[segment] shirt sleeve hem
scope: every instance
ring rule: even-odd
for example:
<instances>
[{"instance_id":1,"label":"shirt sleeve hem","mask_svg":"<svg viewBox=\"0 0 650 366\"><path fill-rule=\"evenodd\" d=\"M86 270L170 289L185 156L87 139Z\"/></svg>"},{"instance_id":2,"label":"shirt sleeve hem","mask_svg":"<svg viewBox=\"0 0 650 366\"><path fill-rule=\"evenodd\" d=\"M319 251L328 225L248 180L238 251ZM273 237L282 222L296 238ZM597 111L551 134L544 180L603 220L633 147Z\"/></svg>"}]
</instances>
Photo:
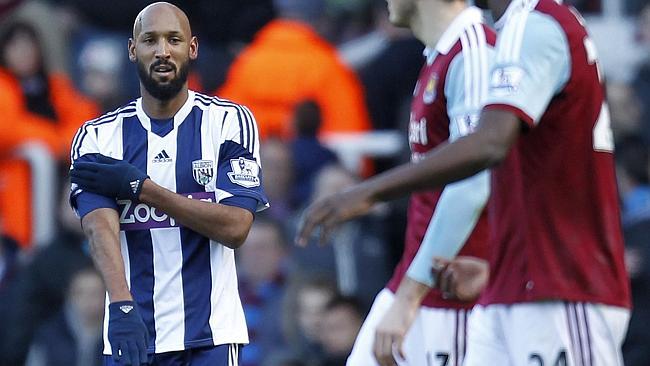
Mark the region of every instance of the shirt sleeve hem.
<instances>
[{"instance_id":1,"label":"shirt sleeve hem","mask_svg":"<svg viewBox=\"0 0 650 366\"><path fill-rule=\"evenodd\" d=\"M521 120L529 127L534 128L536 125L533 118L531 117L525 112L520 108L511 105L499 103L492 103L494 104L489 104L484 107L484 109L489 110L501 110L510 112L514 114Z\"/></svg>"}]
</instances>

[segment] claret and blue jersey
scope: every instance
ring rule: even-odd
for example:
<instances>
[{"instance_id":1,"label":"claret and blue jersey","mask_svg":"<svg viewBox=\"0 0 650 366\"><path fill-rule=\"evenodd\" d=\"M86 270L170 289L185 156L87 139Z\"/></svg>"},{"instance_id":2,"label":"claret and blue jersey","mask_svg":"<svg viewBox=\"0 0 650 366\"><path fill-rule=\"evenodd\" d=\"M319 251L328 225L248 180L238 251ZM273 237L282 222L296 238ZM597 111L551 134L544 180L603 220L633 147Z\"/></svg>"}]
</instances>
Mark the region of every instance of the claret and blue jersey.
<instances>
[{"instance_id":1,"label":"claret and blue jersey","mask_svg":"<svg viewBox=\"0 0 650 366\"><path fill-rule=\"evenodd\" d=\"M178 224L164 213L143 203L112 199L85 192L73 184L70 202L81 217L95 209L105 207L114 208L119 212L121 249L128 283L150 335L149 352L159 353L212 345L248 342L245 320L238 293L233 250ZM244 208L254 212L269 206L261 185L262 175L257 127L249 109L231 102L189 91L188 99L174 117L168 120L152 120L143 112L141 99L83 125L74 139L71 155L72 162L93 161L98 153L127 161L148 174L153 181L169 190L192 198ZM104 334L105 354L111 354L110 344Z\"/></svg>"}]
</instances>

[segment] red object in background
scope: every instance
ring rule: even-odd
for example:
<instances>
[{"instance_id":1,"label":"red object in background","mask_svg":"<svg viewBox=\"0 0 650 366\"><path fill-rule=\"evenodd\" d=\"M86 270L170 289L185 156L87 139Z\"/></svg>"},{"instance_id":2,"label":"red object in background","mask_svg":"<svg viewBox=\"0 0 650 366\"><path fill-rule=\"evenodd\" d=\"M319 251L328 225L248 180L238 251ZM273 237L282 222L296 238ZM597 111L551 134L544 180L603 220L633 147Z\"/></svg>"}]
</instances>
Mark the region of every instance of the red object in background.
<instances>
[{"instance_id":1,"label":"red object in background","mask_svg":"<svg viewBox=\"0 0 650 366\"><path fill-rule=\"evenodd\" d=\"M14 157L13 153L15 148L26 142L37 141L48 147L58 161L69 162L68 154L73 136L84 121L92 119L99 114L96 105L78 93L67 76L60 74L50 74L48 79L52 104L58 117L56 121L47 119L28 111L19 83L10 73L0 69L0 110L2 114L0 121L0 215L2 223L2 233L18 241L21 247L28 247L31 243L31 219L32 213L30 168L27 163Z\"/></svg>"}]
</instances>

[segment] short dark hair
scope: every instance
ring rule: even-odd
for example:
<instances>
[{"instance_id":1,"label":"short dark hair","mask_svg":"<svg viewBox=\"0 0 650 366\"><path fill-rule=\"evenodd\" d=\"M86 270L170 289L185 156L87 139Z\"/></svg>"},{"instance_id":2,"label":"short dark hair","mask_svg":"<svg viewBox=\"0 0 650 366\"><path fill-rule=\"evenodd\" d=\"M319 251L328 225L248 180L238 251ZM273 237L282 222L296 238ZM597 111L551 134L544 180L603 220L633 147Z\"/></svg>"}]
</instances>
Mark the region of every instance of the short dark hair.
<instances>
[{"instance_id":1,"label":"short dark hair","mask_svg":"<svg viewBox=\"0 0 650 366\"><path fill-rule=\"evenodd\" d=\"M320 128L322 121L322 115L320 106L314 101L310 100L306 100L296 105L294 112L294 117L295 129L298 136L305 136L312 137L316 136Z\"/></svg>"},{"instance_id":2,"label":"short dark hair","mask_svg":"<svg viewBox=\"0 0 650 366\"><path fill-rule=\"evenodd\" d=\"M364 314L363 308L360 302L357 298L353 296L338 295L331 299L328 303L325 308L326 311L331 311L337 308L343 307L348 308L352 310L362 318L363 318Z\"/></svg>"}]
</instances>

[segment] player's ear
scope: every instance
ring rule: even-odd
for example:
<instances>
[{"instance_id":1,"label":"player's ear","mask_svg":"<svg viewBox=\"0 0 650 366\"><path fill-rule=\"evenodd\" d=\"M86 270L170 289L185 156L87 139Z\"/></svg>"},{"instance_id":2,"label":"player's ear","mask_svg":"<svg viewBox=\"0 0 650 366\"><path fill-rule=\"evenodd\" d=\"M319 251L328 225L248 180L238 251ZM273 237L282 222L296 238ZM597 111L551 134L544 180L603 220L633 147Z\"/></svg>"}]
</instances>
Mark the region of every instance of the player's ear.
<instances>
[{"instance_id":1,"label":"player's ear","mask_svg":"<svg viewBox=\"0 0 650 366\"><path fill-rule=\"evenodd\" d=\"M198 57L198 40L196 36L192 36L190 40L189 54L189 58L192 60L196 60Z\"/></svg>"},{"instance_id":2,"label":"player's ear","mask_svg":"<svg viewBox=\"0 0 650 366\"><path fill-rule=\"evenodd\" d=\"M136 62L137 60L135 53L135 43L133 39L131 38L129 38L128 43L128 50L129 60L132 62Z\"/></svg>"}]
</instances>

